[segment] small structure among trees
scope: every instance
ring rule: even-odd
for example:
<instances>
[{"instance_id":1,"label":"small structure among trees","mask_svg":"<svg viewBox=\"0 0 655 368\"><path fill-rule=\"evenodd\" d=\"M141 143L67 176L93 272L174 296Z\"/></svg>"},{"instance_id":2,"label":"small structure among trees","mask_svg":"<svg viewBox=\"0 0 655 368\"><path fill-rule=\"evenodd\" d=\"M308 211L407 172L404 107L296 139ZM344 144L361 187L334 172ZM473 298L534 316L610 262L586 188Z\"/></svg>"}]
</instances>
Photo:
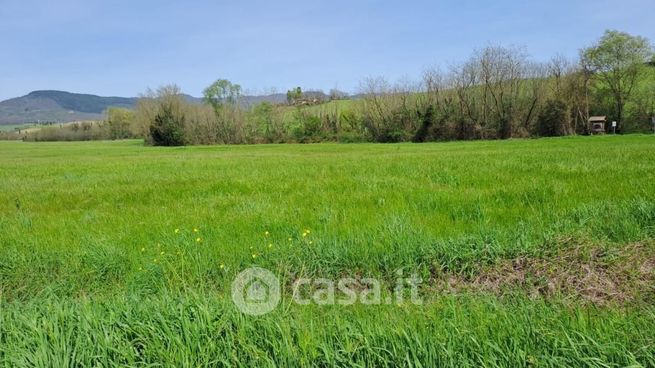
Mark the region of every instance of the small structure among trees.
<instances>
[{"instance_id":1,"label":"small structure among trees","mask_svg":"<svg viewBox=\"0 0 655 368\"><path fill-rule=\"evenodd\" d=\"M593 134L604 134L605 132L606 116L591 116L588 121L589 121L589 131Z\"/></svg>"},{"instance_id":2,"label":"small structure among trees","mask_svg":"<svg viewBox=\"0 0 655 368\"><path fill-rule=\"evenodd\" d=\"M303 92L300 86L295 88L287 91L287 99L288 105L295 106L303 106L320 104L325 102L326 95L321 91L309 91Z\"/></svg>"}]
</instances>

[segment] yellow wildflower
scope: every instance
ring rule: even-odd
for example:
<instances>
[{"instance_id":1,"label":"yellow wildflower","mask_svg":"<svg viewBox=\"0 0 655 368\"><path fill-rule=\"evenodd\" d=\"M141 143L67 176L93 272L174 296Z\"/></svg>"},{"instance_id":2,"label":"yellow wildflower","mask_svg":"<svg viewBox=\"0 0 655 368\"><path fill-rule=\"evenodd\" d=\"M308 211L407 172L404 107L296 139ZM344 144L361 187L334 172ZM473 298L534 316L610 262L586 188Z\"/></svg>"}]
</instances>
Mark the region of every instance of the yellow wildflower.
<instances>
[{"instance_id":1,"label":"yellow wildflower","mask_svg":"<svg viewBox=\"0 0 655 368\"><path fill-rule=\"evenodd\" d=\"M199 242L197 243L201 242L201 238L199 236L197 239L196 237L196 242Z\"/></svg>"},{"instance_id":2,"label":"yellow wildflower","mask_svg":"<svg viewBox=\"0 0 655 368\"><path fill-rule=\"evenodd\" d=\"M177 227L174 231L177 235L180 231Z\"/></svg>"},{"instance_id":3,"label":"yellow wildflower","mask_svg":"<svg viewBox=\"0 0 655 368\"><path fill-rule=\"evenodd\" d=\"M196 233L199 231L196 227L195 229L194 227L193 232L197 232Z\"/></svg>"}]
</instances>

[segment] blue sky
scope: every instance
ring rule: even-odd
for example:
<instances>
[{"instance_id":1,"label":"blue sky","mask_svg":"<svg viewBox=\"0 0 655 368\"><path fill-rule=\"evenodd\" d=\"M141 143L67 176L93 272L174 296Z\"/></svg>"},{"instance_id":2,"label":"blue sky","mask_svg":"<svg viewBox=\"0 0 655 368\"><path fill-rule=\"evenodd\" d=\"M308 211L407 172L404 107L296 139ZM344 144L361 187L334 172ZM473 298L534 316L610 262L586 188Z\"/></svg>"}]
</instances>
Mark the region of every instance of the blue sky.
<instances>
[{"instance_id":1,"label":"blue sky","mask_svg":"<svg viewBox=\"0 0 655 368\"><path fill-rule=\"evenodd\" d=\"M81 0L0 0L0 100L25 94L36 89L55 89L103 95L134 96L163 84L176 83L187 93L199 96L203 88L219 77L241 84L251 93L267 93L274 89L283 92L296 85L327 90L334 87L355 93L362 79L371 76L384 76L390 80L418 77L427 66L439 66L443 68L467 58L473 50L491 44L524 46L535 61L546 61L557 53L574 58L579 49L594 42L608 27L644 36L655 42L655 0L589 0L513 1L508 0L406 1L357 0L253 1Z\"/></svg>"}]
</instances>

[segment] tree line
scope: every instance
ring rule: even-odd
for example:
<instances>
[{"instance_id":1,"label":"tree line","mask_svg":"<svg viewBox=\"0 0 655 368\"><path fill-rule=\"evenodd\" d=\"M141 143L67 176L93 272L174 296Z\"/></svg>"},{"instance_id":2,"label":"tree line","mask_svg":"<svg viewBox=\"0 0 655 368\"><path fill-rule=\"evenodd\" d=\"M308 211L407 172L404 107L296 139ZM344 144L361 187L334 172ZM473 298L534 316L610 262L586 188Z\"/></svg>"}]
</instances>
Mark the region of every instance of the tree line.
<instances>
[{"instance_id":1,"label":"tree line","mask_svg":"<svg viewBox=\"0 0 655 368\"><path fill-rule=\"evenodd\" d=\"M112 108L107 111L107 120L98 127L74 131L78 135L102 139L114 139L142 137L151 145L223 144L338 141L343 142L414 142L554 136L590 133L588 120L591 115L604 115L618 123L616 131L620 133L645 132L654 129L650 119L655 115L655 67L653 48L646 38L608 29L596 43L581 50L576 61L558 55L544 63L533 62L522 47L489 46L475 52L466 60L445 70L427 69L417 81L404 80L393 84L383 78L368 78L362 82L358 96L349 99L341 92L334 90L329 95L304 93L300 87L287 91L287 104L260 103L250 107L241 104L242 86L221 78L203 90L203 103L190 102L177 86L165 86L142 96L134 110Z\"/></svg>"}]
</instances>

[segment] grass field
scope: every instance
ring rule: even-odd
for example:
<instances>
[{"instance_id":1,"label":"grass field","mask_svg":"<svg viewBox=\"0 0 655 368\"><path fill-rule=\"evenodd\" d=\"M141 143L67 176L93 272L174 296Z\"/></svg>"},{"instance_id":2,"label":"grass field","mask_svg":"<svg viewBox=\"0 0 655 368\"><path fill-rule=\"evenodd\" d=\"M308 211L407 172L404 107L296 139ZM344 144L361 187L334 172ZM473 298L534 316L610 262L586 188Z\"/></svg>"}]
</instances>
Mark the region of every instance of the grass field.
<instances>
[{"instance_id":1,"label":"grass field","mask_svg":"<svg viewBox=\"0 0 655 368\"><path fill-rule=\"evenodd\" d=\"M16 124L4 125L0 124L0 132L12 132L17 130L18 129L28 129L33 128L36 126L33 124Z\"/></svg>"},{"instance_id":2,"label":"grass field","mask_svg":"<svg viewBox=\"0 0 655 368\"><path fill-rule=\"evenodd\" d=\"M144 147L141 141L62 143L0 142L0 365L5 366L231 366L655 366L655 169L655 137L639 135L423 144L349 144L218 146L167 148ZM423 305L298 305L292 301L289 284L299 278L373 277L391 281L399 269L420 275ZM257 317L240 314L230 299L230 283L240 271L254 265L271 270L283 280L282 303L271 313Z\"/></svg>"}]
</instances>

